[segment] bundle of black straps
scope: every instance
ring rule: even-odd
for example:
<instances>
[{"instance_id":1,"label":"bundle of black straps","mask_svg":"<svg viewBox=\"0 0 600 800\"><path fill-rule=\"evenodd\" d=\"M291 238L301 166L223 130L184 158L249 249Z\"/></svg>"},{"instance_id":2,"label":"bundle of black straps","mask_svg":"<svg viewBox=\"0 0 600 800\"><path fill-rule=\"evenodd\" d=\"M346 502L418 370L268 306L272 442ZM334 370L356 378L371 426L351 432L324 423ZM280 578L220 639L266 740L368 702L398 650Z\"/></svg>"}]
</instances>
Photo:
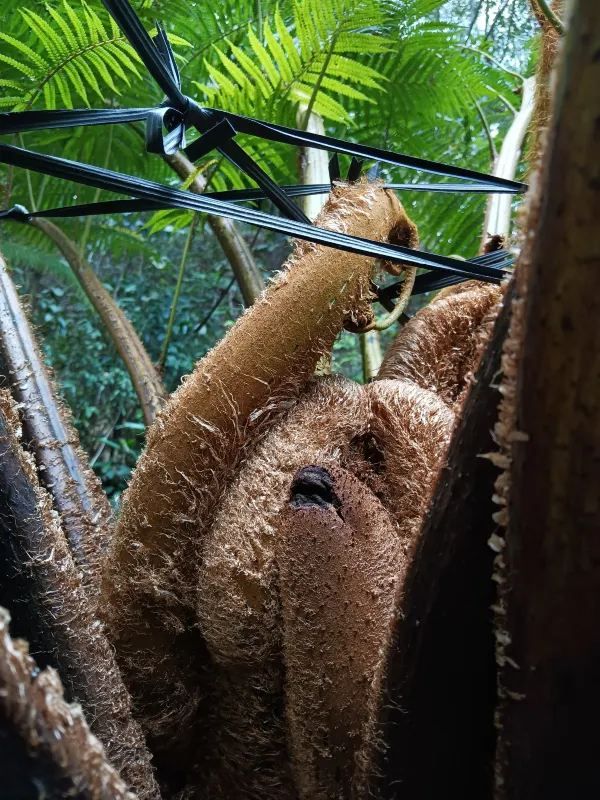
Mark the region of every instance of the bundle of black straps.
<instances>
[{"instance_id":1,"label":"bundle of black straps","mask_svg":"<svg viewBox=\"0 0 600 800\"><path fill-rule=\"evenodd\" d=\"M66 217L135 212L165 209L184 209L226 217L333 248L427 269L417 279L412 293L427 292L471 278L499 284L513 261L507 250L500 250L468 260L444 256L331 231L314 225L291 198L329 192L330 184L279 186L234 139L238 133L286 144L324 150L333 154L330 163L330 181L340 179L338 154L352 156L348 179L357 179L365 161L375 173L381 163L404 167L455 180L451 182L388 184L386 188L438 192L515 193L525 192L527 185L475 171L274 124L200 105L182 92L179 72L164 28L158 23L156 37L150 37L127 0L103 0L104 4L167 98L158 107L61 110L0 113L0 135L55 128L145 122L147 151L162 156L182 150L193 163L214 150L244 172L259 188L198 194L126 174L6 144L0 144L0 162L112 192L131 198L42 210L31 212L19 205L0 212L0 219L26 221L33 217ZM243 204L267 199L272 202L280 214L274 216ZM388 307L398 289L397 284L382 291L379 299ZM201 135L187 145L185 133L192 128Z\"/></svg>"}]
</instances>

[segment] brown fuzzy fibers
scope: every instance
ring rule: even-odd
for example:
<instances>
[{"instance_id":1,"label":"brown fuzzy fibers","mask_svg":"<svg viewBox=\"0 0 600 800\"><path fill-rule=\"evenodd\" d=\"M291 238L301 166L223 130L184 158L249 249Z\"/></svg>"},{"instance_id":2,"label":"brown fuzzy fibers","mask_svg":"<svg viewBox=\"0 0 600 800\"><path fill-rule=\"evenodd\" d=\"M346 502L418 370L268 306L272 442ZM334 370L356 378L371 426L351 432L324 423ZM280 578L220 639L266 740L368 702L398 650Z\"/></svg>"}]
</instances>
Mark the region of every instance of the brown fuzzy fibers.
<instances>
[{"instance_id":1,"label":"brown fuzzy fibers","mask_svg":"<svg viewBox=\"0 0 600 800\"><path fill-rule=\"evenodd\" d=\"M28 754L29 762L24 757L23 764L4 764L1 780L4 787L0 791L3 797L9 797L4 791L19 792L10 796L14 798L29 797L77 797L83 800L135 800L136 796L130 792L116 770L108 761L101 744L90 731L80 706L65 702L60 677L51 667L40 672L29 653L25 642L12 639L8 631L10 617L7 611L0 607L0 729L3 735L3 754L23 751Z\"/></svg>"},{"instance_id":2,"label":"brown fuzzy fibers","mask_svg":"<svg viewBox=\"0 0 600 800\"><path fill-rule=\"evenodd\" d=\"M41 481L51 495L54 506L61 516L62 525L75 562L82 571L83 580L89 594L96 601L100 586L101 565L106 553L112 527L112 515L109 502L79 443L79 438L69 411L60 401L58 392L43 358L34 333L5 264L0 254L0 381L8 383L13 397L18 404L23 428L23 444L34 454Z\"/></svg>"},{"instance_id":3,"label":"brown fuzzy fibers","mask_svg":"<svg viewBox=\"0 0 600 800\"><path fill-rule=\"evenodd\" d=\"M282 517L294 472L311 461L333 472L344 463L367 483L360 489L371 496L374 490L393 513L389 520L398 552L404 559L424 510L432 478L446 445L454 416L440 398L406 381L379 381L365 388L341 378L320 378L291 412L269 432L245 463L224 496L206 541L198 583L198 612L201 629L213 660L213 694L210 705L210 740L205 743L205 761L196 780L200 797L289 798L300 788L306 798L318 783L320 797L341 789L332 776L343 760L345 782L353 780L357 797L361 796L376 738L368 733L378 696L374 688L366 709L357 697L356 710L364 720L339 753L329 773L301 781L305 771L293 753L294 777L289 773L291 732L280 712L284 681L293 695L286 701L287 721L297 719L307 730L311 723L302 719L307 709L322 713L311 697L301 700L303 691L282 661L282 638L289 643L296 634L287 632L278 597L288 581L279 572L276 553L282 534ZM358 759L362 765L360 773L353 774ZM393 567L398 580L401 571ZM359 546L353 554L360 558Z\"/></svg>"},{"instance_id":4,"label":"brown fuzzy fibers","mask_svg":"<svg viewBox=\"0 0 600 800\"><path fill-rule=\"evenodd\" d=\"M214 692L211 704L210 742L206 743L203 785L210 788L205 797L288 797L291 785L285 748L285 730L281 714L274 713L282 693L281 639L277 565L275 555L279 533L279 514L287 502L292 475L303 465L314 461L330 466L347 457L352 439L367 434L370 407L363 387L340 377L325 377L315 381L293 410L271 430L245 463L224 496L207 538L198 579L198 619L213 662Z\"/></svg>"},{"instance_id":5,"label":"brown fuzzy fibers","mask_svg":"<svg viewBox=\"0 0 600 800\"><path fill-rule=\"evenodd\" d=\"M92 731L103 743L112 762L130 786L135 786L141 799L157 797L157 788L150 765L150 758L138 726L131 716L130 700L115 662L114 653L96 616L93 604L83 585L80 571L76 568L58 516L46 491L39 485L32 456L23 450L18 439L18 417L15 406L8 392L0 391L0 593L12 613L21 635L25 634L46 662L58 668L71 699L81 702L91 723Z\"/></svg>"},{"instance_id":6,"label":"brown fuzzy fibers","mask_svg":"<svg viewBox=\"0 0 600 800\"><path fill-rule=\"evenodd\" d=\"M446 451L456 416L438 395L407 381L389 380L376 380L366 387L371 406L370 427L371 435L380 459L378 467L381 482L380 495L388 511L396 523L399 536L408 548L417 534L428 503L433 477Z\"/></svg>"},{"instance_id":7,"label":"brown fuzzy fibers","mask_svg":"<svg viewBox=\"0 0 600 800\"><path fill-rule=\"evenodd\" d=\"M443 294L417 313L399 332L387 353L379 373L379 378L397 378L412 381L418 385L437 394L451 407L461 402L466 387L480 357L482 333L489 333L502 292L499 286L470 282L458 290Z\"/></svg>"},{"instance_id":8,"label":"brown fuzzy fibers","mask_svg":"<svg viewBox=\"0 0 600 800\"><path fill-rule=\"evenodd\" d=\"M310 378L320 356L329 349L347 316L367 299L374 260L307 243L299 243L281 274L214 349L209 352L170 400L149 433L147 448L139 461L124 501L104 585L110 623L122 667L140 713L153 734L179 734L180 719L190 710L190 696L201 702L198 692L206 659L201 638L195 629L197 567L207 528L224 488L230 483L246 447ZM321 226L386 241L392 229L402 243L402 221L408 221L395 196L372 184L336 187L318 221Z\"/></svg>"},{"instance_id":9,"label":"brown fuzzy fibers","mask_svg":"<svg viewBox=\"0 0 600 800\"><path fill-rule=\"evenodd\" d=\"M337 467L311 466L298 471L293 481L290 503L283 514L277 546L281 596L286 710L290 753L298 796L304 800L342 800L365 795L376 739L374 710L379 706L383 671L391 629L394 594L405 560L394 523L376 496L353 475Z\"/></svg>"}]
</instances>

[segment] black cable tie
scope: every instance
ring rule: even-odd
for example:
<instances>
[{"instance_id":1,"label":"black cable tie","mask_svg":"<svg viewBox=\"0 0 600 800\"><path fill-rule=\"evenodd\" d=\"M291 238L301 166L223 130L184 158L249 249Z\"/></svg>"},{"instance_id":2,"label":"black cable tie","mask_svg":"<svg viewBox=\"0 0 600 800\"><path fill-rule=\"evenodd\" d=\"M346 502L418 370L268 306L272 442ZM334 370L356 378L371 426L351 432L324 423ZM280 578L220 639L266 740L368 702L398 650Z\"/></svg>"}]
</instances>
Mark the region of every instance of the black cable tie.
<instances>
[{"instance_id":1,"label":"black cable tie","mask_svg":"<svg viewBox=\"0 0 600 800\"><path fill-rule=\"evenodd\" d=\"M526 184L505 179L468 169L378 148L349 142L333 137L299 130L219 110L218 114L225 116L230 120L238 132L258 136L263 139L296 145L308 146L313 148L351 155L361 158L405 167L443 176L467 179L486 186L489 193L519 193L527 190Z\"/></svg>"},{"instance_id":2,"label":"black cable tie","mask_svg":"<svg viewBox=\"0 0 600 800\"><path fill-rule=\"evenodd\" d=\"M97 125L126 123L144 120L153 109L149 108L134 108L132 109L97 109L51 110L0 113L0 135L12 134L37 130L54 129Z\"/></svg>"},{"instance_id":3,"label":"black cable tie","mask_svg":"<svg viewBox=\"0 0 600 800\"><path fill-rule=\"evenodd\" d=\"M28 221L31 217L31 215L27 208L19 204L17 204L8 209L0 210L0 220L10 220L22 222Z\"/></svg>"},{"instance_id":4,"label":"black cable tie","mask_svg":"<svg viewBox=\"0 0 600 800\"><path fill-rule=\"evenodd\" d=\"M146 117L146 151L152 153L162 155L170 155L185 147L185 124L184 115L176 109L169 107L153 108Z\"/></svg>"},{"instance_id":5,"label":"black cable tie","mask_svg":"<svg viewBox=\"0 0 600 800\"><path fill-rule=\"evenodd\" d=\"M117 193L121 193L144 200L159 201L173 208L182 208L222 216L344 251L405 264L437 270L442 270L495 283L500 283L505 274L496 269L455 258L431 254L398 245L377 242L368 238L352 236L292 220L267 214L170 187L156 182L54 156L45 155L10 145L0 145L0 161L27 169Z\"/></svg>"},{"instance_id":6,"label":"black cable tie","mask_svg":"<svg viewBox=\"0 0 600 800\"><path fill-rule=\"evenodd\" d=\"M348 170L347 176L347 180L350 184L356 182L361 178L362 168L364 161L363 159L359 159L353 156Z\"/></svg>"},{"instance_id":7,"label":"black cable tie","mask_svg":"<svg viewBox=\"0 0 600 800\"><path fill-rule=\"evenodd\" d=\"M206 155L211 151L220 147L228 140L236 136L236 130L227 119L222 119L203 134L186 148L186 155L194 162Z\"/></svg>"},{"instance_id":8,"label":"black cable tie","mask_svg":"<svg viewBox=\"0 0 600 800\"><path fill-rule=\"evenodd\" d=\"M163 62L168 68L174 83L180 90L181 86L181 79L172 48L164 27L161 22L157 20L156 22L157 34L153 37L153 41L163 58Z\"/></svg>"}]
</instances>

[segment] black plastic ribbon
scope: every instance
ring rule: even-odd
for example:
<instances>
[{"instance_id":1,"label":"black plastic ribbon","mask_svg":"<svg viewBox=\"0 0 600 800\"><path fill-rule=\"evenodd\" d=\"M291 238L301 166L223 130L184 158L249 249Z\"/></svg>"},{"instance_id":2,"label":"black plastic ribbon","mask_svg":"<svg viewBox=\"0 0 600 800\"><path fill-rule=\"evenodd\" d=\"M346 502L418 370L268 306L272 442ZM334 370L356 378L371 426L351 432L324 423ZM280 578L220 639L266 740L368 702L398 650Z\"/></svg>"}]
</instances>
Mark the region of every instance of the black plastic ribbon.
<instances>
[{"instance_id":1,"label":"black plastic ribbon","mask_svg":"<svg viewBox=\"0 0 600 800\"><path fill-rule=\"evenodd\" d=\"M236 134L241 133L295 146L307 146L331 152L330 177L332 181L340 178L339 153L352 156L348 180L358 180L364 161L375 162L369 173L376 173L381 162L455 179L455 182L386 184L388 188L419 191L454 192L491 192L514 193L525 191L527 185L466 169L270 123L216 109L202 107L182 92L179 72L164 28L158 23L155 38L149 36L127 0L103 0L105 5L165 95L165 103L155 108L113 109L88 109L0 113L0 135L50 128L129 123L143 120L146 124L146 148L151 153L168 155L183 149L193 162L215 149L251 178L260 188L199 195L108 170L5 145L0 147L0 161L125 195L135 199L106 201L30 213L19 205L0 213L0 219L24 220L33 216L68 217L101 213L123 213L171 208L182 208L224 216L332 247L432 269L437 273L419 276L417 290L424 290L468 277L498 282L509 263L505 252L497 261L476 259L470 261L434 255L316 228L293 201L292 197L329 192L330 184L279 186L235 141ZM232 204L232 203L270 199L286 219ZM192 127L201 135L186 147L185 130ZM381 289L383 301L390 302L394 288Z\"/></svg>"},{"instance_id":2,"label":"black plastic ribbon","mask_svg":"<svg viewBox=\"0 0 600 800\"><path fill-rule=\"evenodd\" d=\"M398 263L433 269L443 269L470 278L477 278L497 283L504 277L497 269L475 265L461 259L419 252L410 248L378 242L361 237L356 237L288 219L280 218L228 202L166 186L160 183L57 157L37 153L10 145L0 145L0 161L44 174L149 201L159 201L172 208L182 208L229 218L337 249L383 259Z\"/></svg>"}]
</instances>

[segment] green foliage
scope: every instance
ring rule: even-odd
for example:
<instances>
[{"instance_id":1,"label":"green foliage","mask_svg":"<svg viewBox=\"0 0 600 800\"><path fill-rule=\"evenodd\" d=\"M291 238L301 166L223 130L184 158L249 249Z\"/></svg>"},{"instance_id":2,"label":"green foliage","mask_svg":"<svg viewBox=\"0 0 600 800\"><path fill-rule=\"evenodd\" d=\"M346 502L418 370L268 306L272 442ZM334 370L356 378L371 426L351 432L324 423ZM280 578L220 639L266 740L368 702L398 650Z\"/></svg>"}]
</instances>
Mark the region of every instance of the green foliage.
<instances>
[{"instance_id":1,"label":"green foliage","mask_svg":"<svg viewBox=\"0 0 600 800\"><path fill-rule=\"evenodd\" d=\"M181 71L184 91L201 102L282 124L302 124L309 110L322 116L329 133L419 156L489 171L493 149L511 123L520 73L531 69L532 23L523 0L407 0L142 0L134 5L149 32L158 18L164 21ZM29 226L2 223L0 245L30 299L32 311L83 438L110 492L116 497L142 445L141 419L131 384L73 276L46 240ZM149 106L162 102L161 93L98 0L5 0L0 13L0 109L11 110L34 108ZM169 210L152 214L60 220L60 227L78 245L131 318L153 357L158 358L164 336L181 253L192 214ZM206 225L196 236L186 272L164 379L171 389L234 320L242 307L228 267ZM176 185L180 184L161 158L145 154L143 124L31 132L15 139L24 146ZM472 256L479 247L485 197L406 193L400 198L420 227L422 245L438 252ZM18 202L34 209L115 198L107 193L11 168L0 174L2 206ZM240 136L238 141L279 182L295 182L299 176L296 150ZM212 190L248 186L248 181L226 161L212 153L197 164ZM246 230L246 237L266 274L279 267L289 246L273 236ZM357 338L347 335L336 346L335 367L360 380L361 371ZM382 178L398 181L422 180L425 176L395 168L382 171Z\"/></svg>"},{"instance_id":2,"label":"green foliage","mask_svg":"<svg viewBox=\"0 0 600 800\"><path fill-rule=\"evenodd\" d=\"M338 98L375 102L370 95L379 91L385 79L382 74L357 58L357 54L378 54L388 50L391 42L382 36L379 29L383 22L383 15L379 3L368 0L357 3L353 0L305 0L294 5L293 24L289 28L277 7L272 17L264 19L262 27L263 42L252 25L247 28L247 50L227 39L228 53L214 44L220 63L218 68L205 59L204 64L212 83L206 84L194 81L197 88L205 94L210 104L243 113L253 107L255 116L270 118L278 114L281 104L297 104L334 122L347 123L351 121L350 115Z\"/></svg>"},{"instance_id":3,"label":"green foliage","mask_svg":"<svg viewBox=\"0 0 600 800\"><path fill-rule=\"evenodd\" d=\"M25 110L31 108L42 93L45 108L74 107L74 100L90 106L90 97L102 103L107 93L120 93L114 76L128 85L134 77L140 78L139 58L124 38L112 19L103 18L85 2L77 10L65 0L56 8L47 3L44 14L30 9L18 9L27 31L22 39L5 32L0 32L0 41L8 46L8 52L0 52L0 60L7 68L8 76L0 81L0 86L14 90L17 94L0 98L0 105L15 110Z\"/></svg>"}]
</instances>

